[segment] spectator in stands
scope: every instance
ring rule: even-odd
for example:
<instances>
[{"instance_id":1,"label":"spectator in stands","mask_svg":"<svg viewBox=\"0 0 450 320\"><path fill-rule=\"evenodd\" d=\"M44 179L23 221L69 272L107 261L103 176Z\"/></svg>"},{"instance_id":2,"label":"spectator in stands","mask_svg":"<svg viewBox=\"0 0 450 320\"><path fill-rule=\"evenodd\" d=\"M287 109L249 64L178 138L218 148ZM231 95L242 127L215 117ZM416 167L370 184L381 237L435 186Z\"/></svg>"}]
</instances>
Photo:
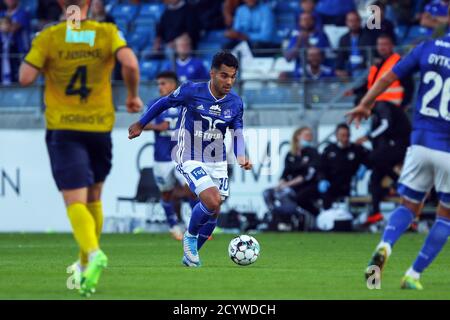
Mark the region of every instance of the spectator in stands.
<instances>
[{"instance_id":1,"label":"spectator in stands","mask_svg":"<svg viewBox=\"0 0 450 320\"><path fill-rule=\"evenodd\" d=\"M314 47L309 47L307 50L307 62L304 69L301 67L294 72L294 77L298 79L301 78L312 80L321 80L325 79L334 78L335 74L334 69L330 67L323 64L324 56L323 58L323 53L320 48Z\"/></svg>"},{"instance_id":2,"label":"spectator in stands","mask_svg":"<svg viewBox=\"0 0 450 320\"><path fill-rule=\"evenodd\" d=\"M361 18L357 11L352 11L346 14L346 24L349 30L349 31L340 38L336 62L336 74L340 77L344 78L350 76L356 76L366 70L367 48L374 42L370 39L370 35L365 33L361 26Z\"/></svg>"},{"instance_id":3,"label":"spectator in stands","mask_svg":"<svg viewBox=\"0 0 450 320\"><path fill-rule=\"evenodd\" d=\"M209 78L209 74L204 65L202 60L192 56L192 50L190 36L186 33L182 34L182 35L175 39L175 50L177 58L174 62L175 63L168 61L162 68L163 71L167 71L171 70L176 72L177 75L180 82L184 82L188 80L205 80Z\"/></svg>"},{"instance_id":4,"label":"spectator in stands","mask_svg":"<svg viewBox=\"0 0 450 320\"><path fill-rule=\"evenodd\" d=\"M311 128L307 127L301 127L294 132L291 142L291 149L286 156L285 161L285 166L280 180L278 184L275 188L265 190L263 196L266 203L270 209L274 207L276 201L288 194L292 198L304 209L315 215L319 213L315 205L315 201L310 194L317 194L317 187L316 174L320 161L320 157L316 149L312 146L313 136Z\"/></svg>"},{"instance_id":5,"label":"spectator in stands","mask_svg":"<svg viewBox=\"0 0 450 320\"><path fill-rule=\"evenodd\" d=\"M37 13L37 17L39 20L39 29L41 29L46 25L52 22L61 20L60 19L62 14L62 10L60 5L56 1L52 0L39 0L38 3Z\"/></svg>"},{"instance_id":6,"label":"spectator in stands","mask_svg":"<svg viewBox=\"0 0 450 320\"><path fill-rule=\"evenodd\" d=\"M338 0L340 1L332 0L319 0L316 7L317 12L321 15L322 22L325 26L325 24L332 24L340 26L344 26L346 21L346 14L351 11L355 11L356 7L355 6L355 0Z\"/></svg>"},{"instance_id":7,"label":"spectator in stands","mask_svg":"<svg viewBox=\"0 0 450 320\"><path fill-rule=\"evenodd\" d=\"M446 26L448 22L447 16L449 4L449 0L434 0L425 7L424 11L421 16L420 23L421 25L429 30L430 36L434 30L444 25Z\"/></svg>"},{"instance_id":8,"label":"spectator in stands","mask_svg":"<svg viewBox=\"0 0 450 320\"><path fill-rule=\"evenodd\" d=\"M300 50L313 46L323 49L329 47L329 42L328 38L324 32L317 29L313 15L307 12L300 14L299 23L299 27L291 33L291 37L288 45L284 55L287 60L291 61L299 58ZM295 68L298 69L298 66Z\"/></svg>"},{"instance_id":9,"label":"spectator in stands","mask_svg":"<svg viewBox=\"0 0 450 320\"><path fill-rule=\"evenodd\" d=\"M272 11L268 5L257 0L244 0L244 4L238 7L234 18L233 27L225 32L225 36L230 40L224 45L224 49L232 49L237 45L243 41L246 41L252 50L265 49L272 49L278 47L271 42L274 36L275 24L275 18Z\"/></svg>"},{"instance_id":10,"label":"spectator in stands","mask_svg":"<svg viewBox=\"0 0 450 320\"><path fill-rule=\"evenodd\" d=\"M386 7L385 3L382 1L376 1L371 4L380 7L380 28L370 28L366 26L364 35L367 36L370 42L371 40L370 45L375 47L377 44L377 40L380 35L389 35L393 40L395 45L396 41L396 36L394 24L390 20L386 19L385 15Z\"/></svg>"},{"instance_id":11,"label":"spectator in stands","mask_svg":"<svg viewBox=\"0 0 450 320\"><path fill-rule=\"evenodd\" d=\"M31 37L31 32L30 19L26 11L20 5L19 0L3 0L7 8L6 11L2 12L1 16L6 17L4 16L11 18L11 23L8 28L8 32L11 32L13 35L13 42L17 45L17 49L19 54L23 54L27 53L30 47Z\"/></svg>"},{"instance_id":12,"label":"spectator in stands","mask_svg":"<svg viewBox=\"0 0 450 320\"><path fill-rule=\"evenodd\" d=\"M92 0L91 5L90 15L90 19L95 20L101 22L106 22L115 23L114 18L105 11L105 8L103 0Z\"/></svg>"},{"instance_id":13,"label":"spectator in stands","mask_svg":"<svg viewBox=\"0 0 450 320\"><path fill-rule=\"evenodd\" d=\"M198 13L198 17L200 25L200 30L206 30L204 31L223 29L225 28L225 25L223 11L223 0L190 0L190 3L195 7L195 11Z\"/></svg>"},{"instance_id":14,"label":"spectator in stands","mask_svg":"<svg viewBox=\"0 0 450 320\"><path fill-rule=\"evenodd\" d=\"M398 165L403 161L409 142L409 137L411 129L411 124L404 110L410 104L414 90L414 84L412 78L404 78L394 82L384 93L377 97L371 116L372 120L370 132L365 136L357 140L357 144L361 144L367 141L372 143L373 151L371 152L369 161L372 171L369 189L372 195L372 211L368 217L367 224L375 223L383 219L380 209L380 204L385 195L384 189L382 186L382 180L388 175L395 183L399 176L393 168ZM392 38L388 35L381 35L377 41L377 50L382 60L371 67L366 84L359 88L360 95L370 89L376 81L392 69L392 67L401 59L400 55L394 52L394 43Z\"/></svg>"},{"instance_id":15,"label":"spectator in stands","mask_svg":"<svg viewBox=\"0 0 450 320\"><path fill-rule=\"evenodd\" d=\"M10 84L18 81L18 68L21 60L17 54L17 47L14 41L14 37L12 32L10 31L12 22L10 17L5 17L0 19L0 42L1 54L0 73L1 79L0 83L3 85L10 85Z\"/></svg>"},{"instance_id":16,"label":"spectator in stands","mask_svg":"<svg viewBox=\"0 0 450 320\"><path fill-rule=\"evenodd\" d=\"M362 179L366 171L366 166L368 165L369 151L363 147L350 142L350 130L347 124L341 123L336 127L335 134L337 142L331 143L326 147L321 156L320 169L318 175L318 190L323 201L323 209L328 210L336 200L350 195L352 178L356 175L358 179Z\"/></svg>"},{"instance_id":17,"label":"spectator in stands","mask_svg":"<svg viewBox=\"0 0 450 320\"><path fill-rule=\"evenodd\" d=\"M225 25L227 28L231 28L233 26L235 13L237 9L243 2L243 0L225 0L223 6L223 13Z\"/></svg>"},{"instance_id":18,"label":"spectator in stands","mask_svg":"<svg viewBox=\"0 0 450 320\"><path fill-rule=\"evenodd\" d=\"M196 48L197 43L199 36L199 29L198 18L194 8L183 0L164 0L164 4L166 4L166 10L164 11L156 28L156 35L153 46L154 51L160 51L165 46L171 49L174 47L174 39L184 33L188 33L192 41L193 48Z\"/></svg>"},{"instance_id":19,"label":"spectator in stands","mask_svg":"<svg viewBox=\"0 0 450 320\"><path fill-rule=\"evenodd\" d=\"M316 11L316 0L300 0L300 10L299 12L295 12L296 16L296 18L299 18L301 13L309 13L313 15L315 22L315 24L316 28L320 30L323 27L321 15Z\"/></svg>"}]
</instances>

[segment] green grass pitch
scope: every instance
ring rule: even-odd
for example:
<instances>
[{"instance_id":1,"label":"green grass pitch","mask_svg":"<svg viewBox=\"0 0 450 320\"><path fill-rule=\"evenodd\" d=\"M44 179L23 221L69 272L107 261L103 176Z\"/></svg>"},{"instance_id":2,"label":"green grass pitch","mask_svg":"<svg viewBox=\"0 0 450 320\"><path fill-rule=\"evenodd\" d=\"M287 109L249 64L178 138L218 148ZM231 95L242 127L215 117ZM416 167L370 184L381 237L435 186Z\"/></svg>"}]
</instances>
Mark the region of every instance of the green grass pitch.
<instances>
[{"instance_id":1,"label":"green grass pitch","mask_svg":"<svg viewBox=\"0 0 450 320\"><path fill-rule=\"evenodd\" d=\"M228 243L234 235L227 234L215 235L200 252L203 266L197 269L182 267L181 262L181 243L171 239L168 234L107 234L102 236L102 247L109 258L109 265L100 280L94 299L336 299L448 299L450 291L450 249L446 248L424 274L422 280L425 290L420 292L400 290L399 285L401 277L414 259L425 237L418 234L406 234L398 243L385 271L380 290L368 290L363 279L363 272L373 249L379 239L379 234L289 233L268 233L255 235L261 246L261 255L254 265L244 267L236 265L228 258L227 251ZM0 234L0 299L81 299L76 291L66 288L66 267L75 260L77 253L75 242L70 234Z\"/></svg>"}]
</instances>

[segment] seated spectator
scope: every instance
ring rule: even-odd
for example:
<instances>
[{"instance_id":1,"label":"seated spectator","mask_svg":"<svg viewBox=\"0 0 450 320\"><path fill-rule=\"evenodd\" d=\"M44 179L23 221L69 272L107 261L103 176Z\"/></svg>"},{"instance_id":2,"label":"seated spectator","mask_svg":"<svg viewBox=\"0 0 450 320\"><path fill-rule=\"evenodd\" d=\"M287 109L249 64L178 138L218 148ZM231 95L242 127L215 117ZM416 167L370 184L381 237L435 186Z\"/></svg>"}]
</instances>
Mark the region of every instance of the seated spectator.
<instances>
[{"instance_id":1,"label":"seated spectator","mask_svg":"<svg viewBox=\"0 0 450 320\"><path fill-rule=\"evenodd\" d=\"M291 145L291 149L286 156L285 161L285 166L280 180L278 184L275 188L265 190L263 194L264 199L270 210L273 209L278 199L283 198L287 195L296 202L299 206L315 215L319 213L315 205L315 201L310 194L317 194L317 183L316 178L317 168L320 161L320 157L316 149L312 146L313 136L311 128L307 127L303 127L296 130L292 136Z\"/></svg>"},{"instance_id":2,"label":"seated spectator","mask_svg":"<svg viewBox=\"0 0 450 320\"><path fill-rule=\"evenodd\" d=\"M291 61L299 58L300 50L308 47L313 46L323 49L329 47L329 41L327 35L322 31L317 29L315 23L314 16L310 13L302 13L300 16L298 29L292 31L290 40L284 55L287 60Z\"/></svg>"},{"instance_id":3,"label":"seated spectator","mask_svg":"<svg viewBox=\"0 0 450 320\"><path fill-rule=\"evenodd\" d=\"M372 45L373 41L370 39L370 35L364 35L365 31L361 28L361 18L356 10L347 14L346 19L346 24L349 30L349 31L340 38L336 62L336 74L340 77L354 76L366 70L367 47Z\"/></svg>"},{"instance_id":4,"label":"seated spectator","mask_svg":"<svg viewBox=\"0 0 450 320\"><path fill-rule=\"evenodd\" d=\"M334 70L330 67L323 64L323 54L320 48L314 47L309 47L307 50L307 62L305 66L305 70L301 67L295 71L294 76L296 79L302 78L312 80L321 80L329 78L334 78L335 74Z\"/></svg>"},{"instance_id":5,"label":"seated spectator","mask_svg":"<svg viewBox=\"0 0 450 320\"><path fill-rule=\"evenodd\" d=\"M275 20L273 12L267 4L258 2L260 0L244 0L244 4L237 9L234 20L232 29L225 31L225 35L230 41L224 45L224 49L232 49L242 41L247 41L251 49L272 49L277 46L271 42L274 36Z\"/></svg>"},{"instance_id":6,"label":"seated spectator","mask_svg":"<svg viewBox=\"0 0 450 320\"><path fill-rule=\"evenodd\" d=\"M223 0L191 0L190 3L194 6L195 10L198 14L198 18L200 23L200 30L206 30L204 31L223 29L225 28L225 25L223 11Z\"/></svg>"},{"instance_id":7,"label":"seated spectator","mask_svg":"<svg viewBox=\"0 0 450 320\"><path fill-rule=\"evenodd\" d=\"M11 32L13 36L13 42L17 45L17 49L19 54L23 54L27 53L30 47L31 37L31 32L30 19L26 11L20 5L19 0L3 0L7 8L5 12L1 12L0 16L5 17L5 16L11 18L11 23L8 28L7 32Z\"/></svg>"},{"instance_id":8,"label":"seated spectator","mask_svg":"<svg viewBox=\"0 0 450 320\"><path fill-rule=\"evenodd\" d=\"M363 147L350 142L350 130L347 124L343 123L337 126L335 133L337 143L331 143L326 147L321 156L320 169L318 175L318 190L323 201L323 209L328 210L336 200L350 195L352 178L356 175L358 179L362 179L366 171L368 165L369 151Z\"/></svg>"},{"instance_id":9,"label":"seated spectator","mask_svg":"<svg viewBox=\"0 0 450 320\"><path fill-rule=\"evenodd\" d=\"M338 0L340 1L333 0L319 0L316 7L317 12L320 14L323 24L332 24L340 26L344 26L346 19L346 14L351 11L356 11L355 0Z\"/></svg>"},{"instance_id":10,"label":"seated spectator","mask_svg":"<svg viewBox=\"0 0 450 320\"><path fill-rule=\"evenodd\" d=\"M39 29L41 29L46 25L55 21L59 21L61 17L62 13L62 11L61 7L56 1L52 0L39 0L38 3L37 13L37 17L39 21Z\"/></svg>"},{"instance_id":11,"label":"seated spectator","mask_svg":"<svg viewBox=\"0 0 450 320\"><path fill-rule=\"evenodd\" d=\"M168 61L162 68L163 71L175 71L181 83L189 80L206 80L209 78L209 74L204 65L202 60L192 56L192 50L190 36L186 33L175 39L175 50L177 58L176 57L175 63Z\"/></svg>"},{"instance_id":12,"label":"seated spectator","mask_svg":"<svg viewBox=\"0 0 450 320\"><path fill-rule=\"evenodd\" d=\"M243 0L225 0L223 6L223 13L225 25L227 28L231 28L233 26L235 13L237 9L243 2Z\"/></svg>"},{"instance_id":13,"label":"seated spectator","mask_svg":"<svg viewBox=\"0 0 450 320\"><path fill-rule=\"evenodd\" d=\"M103 0L92 0L91 5L90 16L89 14L90 19L95 20L99 22L106 22L115 23L114 18L107 13L106 13L104 4Z\"/></svg>"},{"instance_id":14,"label":"seated spectator","mask_svg":"<svg viewBox=\"0 0 450 320\"><path fill-rule=\"evenodd\" d=\"M193 48L195 48L199 37L199 28L197 16L194 8L183 0L163 0L164 4L166 4L166 10L164 11L156 28L156 37L153 46L154 51L160 51L165 46L172 49L174 45L173 41L179 36L184 33L188 33L192 41Z\"/></svg>"},{"instance_id":15,"label":"seated spectator","mask_svg":"<svg viewBox=\"0 0 450 320\"><path fill-rule=\"evenodd\" d=\"M429 30L429 34L431 35L435 29L439 27L448 23L447 14L448 14L449 0L434 0L427 5L425 7L424 11L421 16L420 23L421 25Z\"/></svg>"},{"instance_id":16,"label":"seated spectator","mask_svg":"<svg viewBox=\"0 0 450 320\"><path fill-rule=\"evenodd\" d=\"M18 81L18 68L20 64L20 58L17 53L17 49L12 32L10 31L12 22L10 17L5 17L0 19L0 44L1 52L0 75L0 83L3 85L9 85L13 83Z\"/></svg>"},{"instance_id":17,"label":"seated spectator","mask_svg":"<svg viewBox=\"0 0 450 320\"><path fill-rule=\"evenodd\" d=\"M381 35L389 35L393 40L395 45L396 41L396 36L394 24L390 20L386 19L385 14L386 10L386 6L383 1L375 1L372 5L378 6L380 9L380 28L370 28L366 25L364 35L367 38L366 42L370 42L370 45L374 47L376 46L378 37Z\"/></svg>"}]
</instances>

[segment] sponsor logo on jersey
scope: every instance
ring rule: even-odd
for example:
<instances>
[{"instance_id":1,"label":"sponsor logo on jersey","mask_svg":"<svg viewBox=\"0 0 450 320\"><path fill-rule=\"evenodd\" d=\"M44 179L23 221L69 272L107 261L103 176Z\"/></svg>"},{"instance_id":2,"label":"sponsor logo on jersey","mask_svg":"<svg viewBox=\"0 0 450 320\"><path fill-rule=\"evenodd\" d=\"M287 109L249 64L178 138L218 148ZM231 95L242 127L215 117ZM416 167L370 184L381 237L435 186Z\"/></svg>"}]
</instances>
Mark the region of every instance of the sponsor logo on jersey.
<instances>
[{"instance_id":1,"label":"sponsor logo on jersey","mask_svg":"<svg viewBox=\"0 0 450 320\"><path fill-rule=\"evenodd\" d=\"M90 30L84 30L80 31L72 30L71 28L67 28L66 31L65 43L84 43L88 44L92 47L93 47L95 43L96 31Z\"/></svg>"},{"instance_id":2,"label":"sponsor logo on jersey","mask_svg":"<svg viewBox=\"0 0 450 320\"><path fill-rule=\"evenodd\" d=\"M204 110L204 106L202 105L200 105L195 108L198 110Z\"/></svg>"}]
</instances>

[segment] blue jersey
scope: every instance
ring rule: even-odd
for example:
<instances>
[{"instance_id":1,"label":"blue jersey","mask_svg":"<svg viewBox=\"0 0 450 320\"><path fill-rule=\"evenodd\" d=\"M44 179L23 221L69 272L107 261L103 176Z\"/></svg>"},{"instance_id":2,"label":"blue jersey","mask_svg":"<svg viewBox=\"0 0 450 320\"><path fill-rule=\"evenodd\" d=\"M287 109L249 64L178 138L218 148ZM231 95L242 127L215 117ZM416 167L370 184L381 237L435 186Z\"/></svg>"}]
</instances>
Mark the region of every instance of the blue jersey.
<instances>
[{"instance_id":1,"label":"blue jersey","mask_svg":"<svg viewBox=\"0 0 450 320\"><path fill-rule=\"evenodd\" d=\"M179 108L171 108L166 110L157 116L151 123L160 124L164 122L169 122L169 129L164 131L155 131L154 161L165 162L172 161L171 153L173 149L176 145L176 138L174 138L176 127L177 129L177 124L179 112ZM159 99L151 101L148 105L152 106L155 102Z\"/></svg>"},{"instance_id":2,"label":"blue jersey","mask_svg":"<svg viewBox=\"0 0 450 320\"><path fill-rule=\"evenodd\" d=\"M205 80L209 78L209 74L203 63L203 61L197 58L192 57L187 59L188 60L183 61L179 59L176 60L176 67L175 65L176 70L173 70L173 67L169 61L164 65L163 70L171 70L175 71L181 83L191 80Z\"/></svg>"},{"instance_id":3,"label":"blue jersey","mask_svg":"<svg viewBox=\"0 0 450 320\"><path fill-rule=\"evenodd\" d=\"M226 161L226 151L224 143L225 134L227 129L233 129L234 150L236 155L244 155L244 146L242 133L243 125L243 104L241 98L232 91L224 97L220 99L216 99L210 91L209 82L205 83L195 83L187 82L182 85L170 95L159 100L147 109L146 113L140 118L140 123L144 126L159 114L171 107L181 107L177 126L179 127L178 136L176 161L180 163L190 160L195 160L203 162L219 162Z\"/></svg>"},{"instance_id":4,"label":"blue jersey","mask_svg":"<svg viewBox=\"0 0 450 320\"><path fill-rule=\"evenodd\" d=\"M401 78L416 71L420 71L420 84L413 119L413 129L411 139L411 144L419 145L441 151L450 152L450 112L449 108L450 100L450 34L442 38L423 42L415 48L406 56L396 64L392 70L399 78Z\"/></svg>"}]
</instances>

